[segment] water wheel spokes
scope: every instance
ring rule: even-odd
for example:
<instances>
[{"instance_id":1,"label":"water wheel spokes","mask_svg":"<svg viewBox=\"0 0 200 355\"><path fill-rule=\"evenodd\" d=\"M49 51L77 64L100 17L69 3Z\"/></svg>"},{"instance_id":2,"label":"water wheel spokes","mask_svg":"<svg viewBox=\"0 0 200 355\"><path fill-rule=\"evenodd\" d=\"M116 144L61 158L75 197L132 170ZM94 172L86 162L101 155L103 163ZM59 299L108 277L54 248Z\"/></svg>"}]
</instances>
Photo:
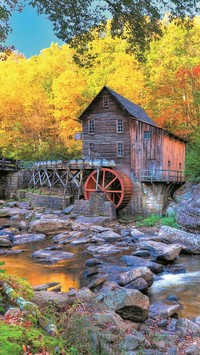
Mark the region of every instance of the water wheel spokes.
<instances>
[{"instance_id":1,"label":"water wheel spokes","mask_svg":"<svg viewBox=\"0 0 200 355\"><path fill-rule=\"evenodd\" d=\"M91 192L100 191L104 193L109 201L113 203L116 208L123 208L127 203L130 199L131 194L132 190L132 185L130 179L123 172L107 168L103 168L100 170L95 170L90 174L86 180L84 188L84 193L86 200L88 200Z\"/></svg>"}]
</instances>

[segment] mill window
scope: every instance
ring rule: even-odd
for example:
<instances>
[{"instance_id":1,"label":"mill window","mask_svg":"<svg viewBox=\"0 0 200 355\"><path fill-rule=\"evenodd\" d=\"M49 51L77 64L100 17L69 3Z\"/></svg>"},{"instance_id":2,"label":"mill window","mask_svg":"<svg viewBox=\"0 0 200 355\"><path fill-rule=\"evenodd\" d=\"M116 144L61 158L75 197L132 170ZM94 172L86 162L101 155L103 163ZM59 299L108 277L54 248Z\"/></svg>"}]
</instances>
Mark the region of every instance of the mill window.
<instances>
[{"instance_id":1,"label":"mill window","mask_svg":"<svg viewBox=\"0 0 200 355\"><path fill-rule=\"evenodd\" d=\"M109 106L109 97L105 96L104 98L103 96L103 106L104 108L108 108Z\"/></svg>"},{"instance_id":2,"label":"mill window","mask_svg":"<svg viewBox=\"0 0 200 355\"><path fill-rule=\"evenodd\" d=\"M150 139L150 131L144 131L144 139Z\"/></svg>"},{"instance_id":3,"label":"mill window","mask_svg":"<svg viewBox=\"0 0 200 355\"><path fill-rule=\"evenodd\" d=\"M117 157L123 157L124 155L124 143L122 142L117 142Z\"/></svg>"},{"instance_id":4,"label":"mill window","mask_svg":"<svg viewBox=\"0 0 200 355\"><path fill-rule=\"evenodd\" d=\"M91 158L94 154L95 150L95 144L93 143L89 143L89 155Z\"/></svg>"},{"instance_id":5,"label":"mill window","mask_svg":"<svg viewBox=\"0 0 200 355\"><path fill-rule=\"evenodd\" d=\"M123 133L123 120L121 119L117 119L117 133Z\"/></svg>"},{"instance_id":6,"label":"mill window","mask_svg":"<svg viewBox=\"0 0 200 355\"><path fill-rule=\"evenodd\" d=\"M95 132L95 122L93 119L89 121L89 127L88 125L89 134L94 134Z\"/></svg>"}]
</instances>

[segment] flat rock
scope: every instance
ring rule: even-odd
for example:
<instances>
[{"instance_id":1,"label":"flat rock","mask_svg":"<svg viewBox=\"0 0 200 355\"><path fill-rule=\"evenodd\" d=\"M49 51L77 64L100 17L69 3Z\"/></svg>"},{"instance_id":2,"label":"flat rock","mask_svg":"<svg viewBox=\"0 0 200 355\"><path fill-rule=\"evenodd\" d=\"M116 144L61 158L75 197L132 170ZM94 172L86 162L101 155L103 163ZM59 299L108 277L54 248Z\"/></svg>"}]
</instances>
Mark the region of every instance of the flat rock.
<instances>
[{"instance_id":1,"label":"flat rock","mask_svg":"<svg viewBox=\"0 0 200 355\"><path fill-rule=\"evenodd\" d=\"M54 234L58 231L65 231L71 229L70 227L72 222L71 221L70 219L60 219L56 218L54 219L42 219L34 221L30 223L29 232L43 233L47 235L51 235Z\"/></svg>"},{"instance_id":2,"label":"flat rock","mask_svg":"<svg viewBox=\"0 0 200 355\"><path fill-rule=\"evenodd\" d=\"M171 304L167 304L160 302L158 302L150 306L150 317L153 318L163 318L165 319L170 317L176 313L180 309L180 305L178 304L173 305Z\"/></svg>"},{"instance_id":3,"label":"flat rock","mask_svg":"<svg viewBox=\"0 0 200 355\"><path fill-rule=\"evenodd\" d=\"M45 234L41 234L41 233L36 234L32 233L34 234L29 234L15 235L12 237L12 241L13 245L18 245L26 243L41 241L45 240L46 237Z\"/></svg>"},{"instance_id":4,"label":"flat rock","mask_svg":"<svg viewBox=\"0 0 200 355\"><path fill-rule=\"evenodd\" d=\"M91 226L95 224L100 225L104 226L103 225L110 221L110 218L108 217L98 216L100 217L89 217L83 216L79 216L75 219L76 223L81 224L87 224L91 225Z\"/></svg>"},{"instance_id":5,"label":"flat rock","mask_svg":"<svg viewBox=\"0 0 200 355\"><path fill-rule=\"evenodd\" d=\"M107 242L111 242L120 241L121 239L121 235L120 235L116 233L112 230L109 230L105 231L100 232L102 233L97 233L96 236L98 238L100 238L106 241Z\"/></svg>"},{"instance_id":6,"label":"flat rock","mask_svg":"<svg viewBox=\"0 0 200 355\"><path fill-rule=\"evenodd\" d=\"M189 253L198 254L200 253L200 235L198 234L189 233L178 229L167 226L162 226L159 232L158 236L171 243L172 244L177 244L181 245L183 250Z\"/></svg>"},{"instance_id":7,"label":"flat rock","mask_svg":"<svg viewBox=\"0 0 200 355\"><path fill-rule=\"evenodd\" d=\"M87 259L85 263L87 267L88 266L91 267L104 263L102 261L96 258L90 258L92 259Z\"/></svg>"},{"instance_id":8,"label":"flat rock","mask_svg":"<svg viewBox=\"0 0 200 355\"><path fill-rule=\"evenodd\" d=\"M33 258L37 258L41 259L45 261L52 262L56 262L60 260L63 260L68 259L73 257L74 255L73 253L69 253L64 251L54 251L47 249L41 249L35 252L31 255Z\"/></svg>"},{"instance_id":9,"label":"flat rock","mask_svg":"<svg viewBox=\"0 0 200 355\"><path fill-rule=\"evenodd\" d=\"M143 258L131 255L124 255L121 259L125 262L127 266L136 267L145 267L149 268L152 272L157 273L158 273L162 272L163 268L163 266L157 263L144 259Z\"/></svg>"},{"instance_id":10,"label":"flat rock","mask_svg":"<svg viewBox=\"0 0 200 355\"><path fill-rule=\"evenodd\" d=\"M70 245L76 246L79 245L86 244L90 242L90 239L86 237L82 238L79 238L74 240L70 242Z\"/></svg>"},{"instance_id":11,"label":"flat rock","mask_svg":"<svg viewBox=\"0 0 200 355\"><path fill-rule=\"evenodd\" d=\"M11 247L12 245L12 243L10 239L10 235L9 234L5 232L5 233L3 236L1 233L0 238L0 247Z\"/></svg>"},{"instance_id":12,"label":"flat rock","mask_svg":"<svg viewBox=\"0 0 200 355\"><path fill-rule=\"evenodd\" d=\"M117 253L123 251L121 250L126 250L129 248L127 247L122 248L109 244L102 244L104 245L96 246L89 246L87 249L87 250L89 253L98 254L104 254L104 255Z\"/></svg>"},{"instance_id":13,"label":"flat rock","mask_svg":"<svg viewBox=\"0 0 200 355\"><path fill-rule=\"evenodd\" d=\"M55 243L64 244L68 244L73 241L84 237L84 233L80 231L70 231L62 233L61 233L52 238Z\"/></svg>"},{"instance_id":14,"label":"flat rock","mask_svg":"<svg viewBox=\"0 0 200 355\"><path fill-rule=\"evenodd\" d=\"M62 210L62 213L66 214L70 214L74 208L74 205L69 205L69 206Z\"/></svg>"}]
</instances>

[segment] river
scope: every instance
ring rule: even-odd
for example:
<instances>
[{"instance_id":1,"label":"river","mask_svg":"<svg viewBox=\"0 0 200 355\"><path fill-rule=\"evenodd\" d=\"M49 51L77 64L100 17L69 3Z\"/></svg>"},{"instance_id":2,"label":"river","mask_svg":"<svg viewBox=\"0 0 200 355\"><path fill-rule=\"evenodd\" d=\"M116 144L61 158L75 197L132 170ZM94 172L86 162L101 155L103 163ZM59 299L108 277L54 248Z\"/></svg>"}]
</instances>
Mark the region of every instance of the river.
<instances>
[{"instance_id":1,"label":"river","mask_svg":"<svg viewBox=\"0 0 200 355\"><path fill-rule=\"evenodd\" d=\"M26 279L32 286L54 282L58 282L61 284L63 293L67 291L72 287L77 289L88 284L91 280L87 280L82 277L82 271L86 269L85 261L93 256L85 251L85 246L76 246L64 245L63 249L74 254L73 258L54 264L48 264L31 257L31 255L35 250L42 249L48 246L52 245L52 236L41 242L29 243L13 247L14 250L25 250L18 254L4 255L0 256L0 260L5 262L5 268L8 273L16 275ZM164 299L168 296L173 294L179 297L178 301L181 305L181 309L178 313L180 317L192 318L200 314L200 255L183 255L179 256L175 263L177 265L182 265L186 268L186 272L176 274L168 273L163 273L162 275L156 276L153 284L149 289L149 296L152 303ZM110 268L113 265L122 266L121 256L128 251L111 255L108 257L100 257L104 262L104 271L107 264ZM7 223L9 221L1 218L0 225Z\"/></svg>"}]
</instances>

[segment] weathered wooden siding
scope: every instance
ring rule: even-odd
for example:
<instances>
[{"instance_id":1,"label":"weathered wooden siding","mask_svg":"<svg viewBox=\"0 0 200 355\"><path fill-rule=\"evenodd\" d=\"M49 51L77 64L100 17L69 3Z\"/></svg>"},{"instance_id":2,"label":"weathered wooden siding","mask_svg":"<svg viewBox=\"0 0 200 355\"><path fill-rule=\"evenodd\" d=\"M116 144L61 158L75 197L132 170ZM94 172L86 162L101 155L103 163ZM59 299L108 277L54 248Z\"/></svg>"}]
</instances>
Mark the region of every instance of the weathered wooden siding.
<instances>
[{"instance_id":1,"label":"weathered wooden siding","mask_svg":"<svg viewBox=\"0 0 200 355\"><path fill-rule=\"evenodd\" d=\"M95 151L93 156L98 158L113 159L120 168L124 167L125 168L130 167L130 150L129 121L128 116L125 111L121 108L114 98L110 94L106 93L102 95L96 99L91 106L89 112L86 117L83 117L83 157L84 159L91 156L89 147L91 142L92 144L93 142ZM124 153L123 157L117 157L117 142L122 142L124 147ZM94 120L95 124L95 134L89 134L88 126L90 120ZM117 133L117 120L122 118L123 122L123 133ZM109 107L107 108L103 107L103 97L109 97Z\"/></svg>"},{"instance_id":2,"label":"weathered wooden siding","mask_svg":"<svg viewBox=\"0 0 200 355\"><path fill-rule=\"evenodd\" d=\"M184 171L185 163L186 146L185 142L182 141L173 136L170 136L164 133L162 150L163 158L163 168L164 170L169 168L170 166L170 170L180 170Z\"/></svg>"},{"instance_id":3,"label":"weathered wooden siding","mask_svg":"<svg viewBox=\"0 0 200 355\"><path fill-rule=\"evenodd\" d=\"M132 119L130 121L130 129L131 151L131 169L133 170L136 180L139 176L139 170L151 170L162 169L162 149L163 131L159 128L137 120ZM148 134L149 138L144 137Z\"/></svg>"}]
</instances>

